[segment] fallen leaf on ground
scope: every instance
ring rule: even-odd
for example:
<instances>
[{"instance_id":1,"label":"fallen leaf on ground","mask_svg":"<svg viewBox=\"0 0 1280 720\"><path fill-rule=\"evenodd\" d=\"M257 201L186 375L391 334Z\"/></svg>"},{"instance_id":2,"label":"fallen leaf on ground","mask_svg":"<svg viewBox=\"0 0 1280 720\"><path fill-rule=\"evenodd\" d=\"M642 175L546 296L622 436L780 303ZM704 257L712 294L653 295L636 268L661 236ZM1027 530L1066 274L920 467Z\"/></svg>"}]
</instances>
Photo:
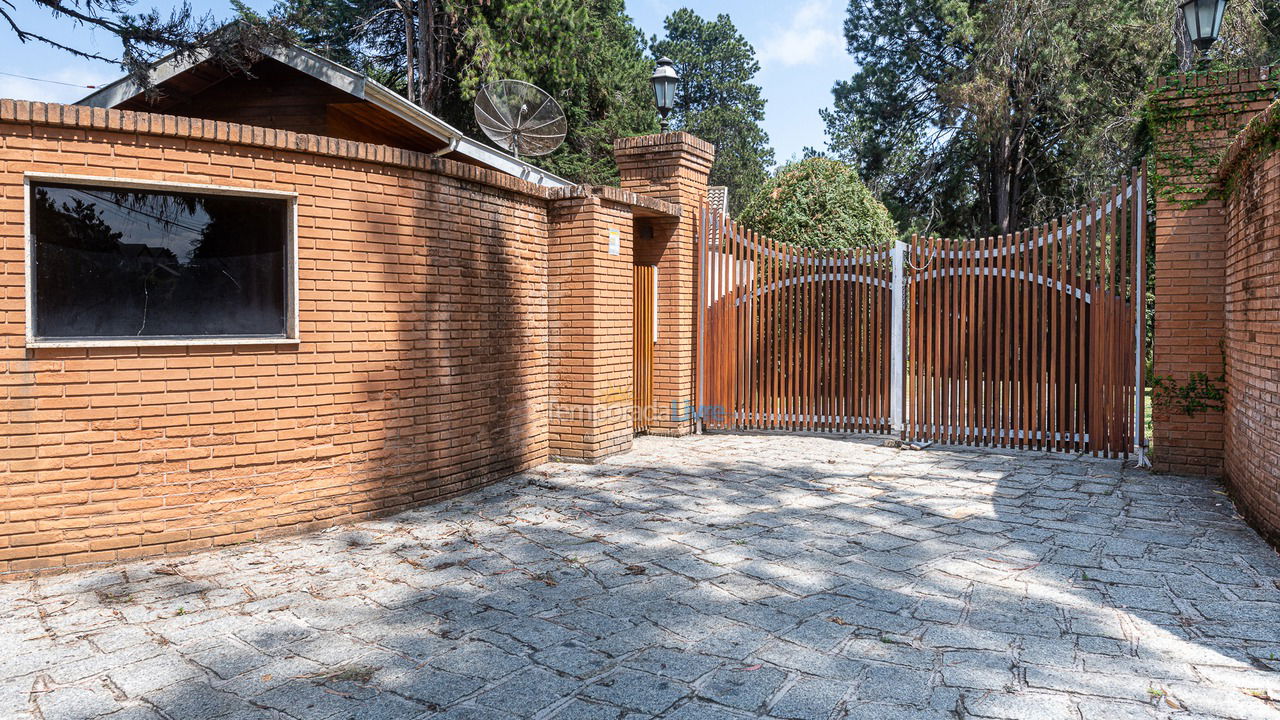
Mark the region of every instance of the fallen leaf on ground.
<instances>
[{"instance_id":1,"label":"fallen leaf on ground","mask_svg":"<svg viewBox=\"0 0 1280 720\"><path fill-rule=\"evenodd\" d=\"M837 616L832 617L828 618L829 621L841 626L847 626L852 624Z\"/></svg>"},{"instance_id":2,"label":"fallen leaf on ground","mask_svg":"<svg viewBox=\"0 0 1280 720\"><path fill-rule=\"evenodd\" d=\"M644 566L636 565L630 565L626 567L624 574L629 575L642 575L647 574L647 570Z\"/></svg>"}]
</instances>

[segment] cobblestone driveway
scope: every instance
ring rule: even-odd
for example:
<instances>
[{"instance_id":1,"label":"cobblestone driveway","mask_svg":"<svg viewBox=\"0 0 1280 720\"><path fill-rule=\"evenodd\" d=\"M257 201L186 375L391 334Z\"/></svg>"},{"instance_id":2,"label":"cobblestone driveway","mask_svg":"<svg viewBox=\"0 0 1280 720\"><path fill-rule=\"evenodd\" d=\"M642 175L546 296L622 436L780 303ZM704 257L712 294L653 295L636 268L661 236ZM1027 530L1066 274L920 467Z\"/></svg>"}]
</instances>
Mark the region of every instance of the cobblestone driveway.
<instances>
[{"instance_id":1,"label":"cobblestone driveway","mask_svg":"<svg viewBox=\"0 0 1280 720\"><path fill-rule=\"evenodd\" d=\"M377 522L195 555L0 585L0 716L24 718L448 718L452 719L827 718L1280 718L1280 559L1241 522L1213 483L1121 470L1119 462L1034 454L943 449L897 452L868 439L712 435L681 440L641 439L635 451L597 466L552 465L463 498Z\"/></svg>"}]
</instances>

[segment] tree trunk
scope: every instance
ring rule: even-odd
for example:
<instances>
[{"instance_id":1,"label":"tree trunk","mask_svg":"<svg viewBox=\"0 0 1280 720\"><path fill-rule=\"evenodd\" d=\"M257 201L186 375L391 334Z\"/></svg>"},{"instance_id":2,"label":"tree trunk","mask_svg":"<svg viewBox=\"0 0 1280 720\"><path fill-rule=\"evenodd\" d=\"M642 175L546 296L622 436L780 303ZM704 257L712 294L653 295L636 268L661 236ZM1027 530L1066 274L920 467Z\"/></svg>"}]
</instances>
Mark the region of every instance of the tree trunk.
<instances>
[{"instance_id":1,"label":"tree trunk","mask_svg":"<svg viewBox=\"0 0 1280 720\"><path fill-rule=\"evenodd\" d=\"M396 4L402 15L404 26L404 30L406 54L406 91L408 98L411 102L418 102L415 72L416 64L414 21L411 7L404 2L397 2Z\"/></svg>"},{"instance_id":2,"label":"tree trunk","mask_svg":"<svg viewBox=\"0 0 1280 720\"><path fill-rule=\"evenodd\" d=\"M435 55L434 48L435 35L433 31L435 10L434 0L417 0L418 24L418 50L417 55L418 69L418 104L429 111L433 111L436 98L432 88L435 81L436 70L434 66Z\"/></svg>"},{"instance_id":3,"label":"tree trunk","mask_svg":"<svg viewBox=\"0 0 1280 720\"><path fill-rule=\"evenodd\" d=\"M994 228L1001 234L1008 233L1014 229L1010 226L1011 212L1010 151L1010 139L1006 136L991 143L991 180L991 218Z\"/></svg>"}]
</instances>

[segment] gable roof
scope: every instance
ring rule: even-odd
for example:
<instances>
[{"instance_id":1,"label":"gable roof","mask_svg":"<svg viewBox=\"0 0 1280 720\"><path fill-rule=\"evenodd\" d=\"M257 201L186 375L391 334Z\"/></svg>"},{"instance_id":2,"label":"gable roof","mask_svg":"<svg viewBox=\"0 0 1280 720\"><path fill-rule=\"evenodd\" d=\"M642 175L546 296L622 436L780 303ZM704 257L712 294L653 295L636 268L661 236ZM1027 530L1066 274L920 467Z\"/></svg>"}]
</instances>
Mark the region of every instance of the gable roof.
<instances>
[{"instance_id":1,"label":"gable roof","mask_svg":"<svg viewBox=\"0 0 1280 720\"><path fill-rule=\"evenodd\" d=\"M441 148L436 154L454 156L461 160L493 169L543 186L564 187L573 183L497 149L466 136L460 131L385 86L349 68L298 46L287 44L260 49L261 54L374 107L429 138ZM81 105L108 108L140 104L144 93L141 85L127 76L106 85L76 103ZM179 76L190 78L208 62L207 57L181 58L171 56L155 64L151 70L153 82L160 86L180 80ZM218 80L204 80L206 88Z\"/></svg>"}]
</instances>

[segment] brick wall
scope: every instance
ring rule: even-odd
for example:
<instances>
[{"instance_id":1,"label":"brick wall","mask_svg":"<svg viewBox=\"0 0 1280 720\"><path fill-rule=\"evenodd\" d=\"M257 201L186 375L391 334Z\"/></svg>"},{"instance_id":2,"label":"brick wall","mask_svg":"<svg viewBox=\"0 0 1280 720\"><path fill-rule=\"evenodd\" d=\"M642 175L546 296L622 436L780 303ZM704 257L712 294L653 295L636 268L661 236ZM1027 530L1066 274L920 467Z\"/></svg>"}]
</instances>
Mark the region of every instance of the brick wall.
<instances>
[{"instance_id":1,"label":"brick wall","mask_svg":"<svg viewBox=\"0 0 1280 720\"><path fill-rule=\"evenodd\" d=\"M1215 377L1223 373L1222 343L1224 339L1226 268L1224 237L1226 229L1223 202L1210 192L1216 188L1214 174L1223 153L1242 126L1269 104L1275 88L1268 81L1267 68L1176 76L1162 79L1152 100L1154 153L1151 169L1156 196L1155 256L1156 312L1154 343L1154 373L1184 384L1194 371ZM1202 412L1192 415L1155 408L1153 464L1158 471L1215 476L1221 472L1223 460L1223 415L1219 412Z\"/></svg>"},{"instance_id":2,"label":"brick wall","mask_svg":"<svg viewBox=\"0 0 1280 720\"><path fill-rule=\"evenodd\" d=\"M622 188L675 203L689 210L676 221L652 223L652 236L636 247L636 257L643 263L656 265L658 269L658 288L657 301L658 328L654 351L654 403L658 407L650 428L655 434L683 435L693 431L692 409L695 401L696 365L696 318L698 209L706 202L709 171L715 155L714 145L686 133L677 132L618 140L615 144L615 155L619 168Z\"/></svg>"},{"instance_id":3,"label":"brick wall","mask_svg":"<svg viewBox=\"0 0 1280 720\"><path fill-rule=\"evenodd\" d=\"M565 196L553 202L551 215L550 292L556 309L551 316L551 351L554 359L552 373L551 451L555 457L591 461L630 448L632 436L632 365L633 221L631 208L590 193L555 191L556 196ZM618 255L610 255L610 231L618 232Z\"/></svg>"},{"instance_id":4,"label":"brick wall","mask_svg":"<svg viewBox=\"0 0 1280 720\"><path fill-rule=\"evenodd\" d=\"M563 323L573 312L556 304L573 293L560 275L552 286L549 267L552 192L501 174L399 149L233 124L127 112L0 100L0 416L5 430L0 438L0 573L178 552L369 517L456 494L546 460L551 449L547 404L571 385L566 374L552 374L552 319ZM24 347L24 172L60 173L282 190L298 193L299 343L264 346L36 349ZM628 207L670 217L681 212L670 204L605 187L584 201L629 235ZM598 371L612 387L629 387L612 356L629 355L630 325L624 318L594 341L608 352ZM585 439L596 453L621 446L612 436ZM629 307L629 294L620 286L607 292L609 306Z\"/></svg>"},{"instance_id":5,"label":"brick wall","mask_svg":"<svg viewBox=\"0 0 1280 720\"><path fill-rule=\"evenodd\" d=\"M1272 151L1279 136L1280 105L1273 105L1253 121L1232 147L1218 175L1229 189L1226 203L1225 268L1226 363L1228 391L1225 418L1225 474L1242 510L1256 528L1280 545L1280 157Z\"/></svg>"}]
</instances>

